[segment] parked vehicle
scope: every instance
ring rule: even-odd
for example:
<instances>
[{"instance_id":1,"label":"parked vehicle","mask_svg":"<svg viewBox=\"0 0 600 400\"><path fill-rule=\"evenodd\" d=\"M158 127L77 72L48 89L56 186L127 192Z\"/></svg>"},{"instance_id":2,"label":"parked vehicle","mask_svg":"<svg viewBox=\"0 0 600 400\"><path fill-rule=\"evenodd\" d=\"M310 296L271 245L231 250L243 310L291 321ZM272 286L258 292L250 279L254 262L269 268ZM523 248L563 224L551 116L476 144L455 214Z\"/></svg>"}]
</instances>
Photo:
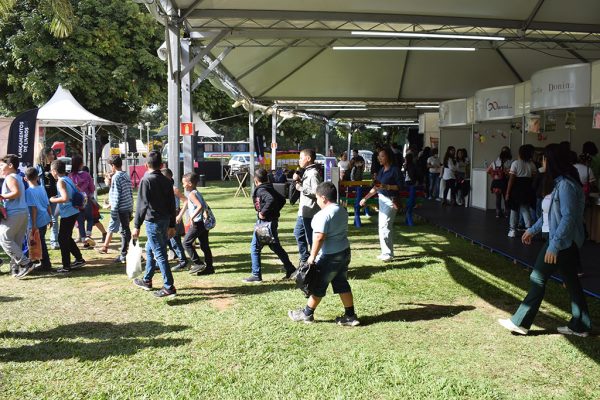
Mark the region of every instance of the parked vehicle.
<instances>
[{"instance_id":1,"label":"parked vehicle","mask_svg":"<svg viewBox=\"0 0 600 400\"><path fill-rule=\"evenodd\" d=\"M325 162L325 156L323 154L319 153L317 153L315 163L320 164L324 164Z\"/></svg>"},{"instance_id":2,"label":"parked vehicle","mask_svg":"<svg viewBox=\"0 0 600 400\"><path fill-rule=\"evenodd\" d=\"M250 155L246 155L236 154L231 157L231 158L228 163L229 167L230 167L232 172L238 171L242 169L246 169L249 168L250 164Z\"/></svg>"}]
</instances>

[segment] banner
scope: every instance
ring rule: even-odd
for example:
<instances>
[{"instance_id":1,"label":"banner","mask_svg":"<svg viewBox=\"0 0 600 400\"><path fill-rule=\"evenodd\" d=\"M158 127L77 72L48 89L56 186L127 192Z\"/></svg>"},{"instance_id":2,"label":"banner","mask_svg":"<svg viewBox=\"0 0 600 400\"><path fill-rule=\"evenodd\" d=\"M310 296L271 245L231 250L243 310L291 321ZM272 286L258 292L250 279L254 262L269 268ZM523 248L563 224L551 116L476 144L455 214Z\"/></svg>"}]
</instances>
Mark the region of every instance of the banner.
<instances>
[{"instance_id":1,"label":"banner","mask_svg":"<svg viewBox=\"0 0 600 400\"><path fill-rule=\"evenodd\" d=\"M475 121L484 121L510 119L515 115L515 108L514 104L515 98L515 86L504 86L498 87L479 90L475 94Z\"/></svg>"},{"instance_id":2,"label":"banner","mask_svg":"<svg viewBox=\"0 0 600 400\"><path fill-rule=\"evenodd\" d=\"M590 106L591 79L591 71L590 64L575 64L545 69L534 73L531 78L531 111L540 110L572 108L586 107Z\"/></svg>"},{"instance_id":3,"label":"banner","mask_svg":"<svg viewBox=\"0 0 600 400\"><path fill-rule=\"evenodd\" d=\"M14 154L18 156L20 161L19 170L34 165L34 146L36 122L38 110L37 108L25 112L16 117L12 123L10 128L7 149L7 154Z\"/></svg>"}]
</instances>

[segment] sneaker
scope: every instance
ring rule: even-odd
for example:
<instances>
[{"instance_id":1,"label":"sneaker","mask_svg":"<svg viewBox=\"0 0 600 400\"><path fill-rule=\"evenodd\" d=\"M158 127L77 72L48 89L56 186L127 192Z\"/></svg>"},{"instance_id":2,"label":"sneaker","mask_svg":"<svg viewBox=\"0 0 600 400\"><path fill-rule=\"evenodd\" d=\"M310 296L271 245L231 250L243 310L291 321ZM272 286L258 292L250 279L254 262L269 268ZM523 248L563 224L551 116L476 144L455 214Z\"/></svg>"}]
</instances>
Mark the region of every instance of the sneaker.
<instances>
[{"instance_id":1,"label":"sneaker","mask_svg":"<svg viewBox=\"0 0 600 400\"><path fill-rule=\"evenodd\" d=\"M69 273L71 272L71 268L66 268L62 267L60 268L59 268L55 271L58 273L64 274Z\"/></svg>"},{"instance_id":2,"label":"sneaker","mask_svg":"<svg viewBox=\"0 0 600 400\"><path fill-rule=\"evenodd\" d=\"M207 267L208 266L204 263L199 264L195 263L193 263L189 271L190 274L195 274L204 271Z\"/></svg>"},{"instance_id":3,"label":"sneaker","mask_svg":"<svg viewBox=\"0 0 600 400\"><path fill-rule=\"evenodd\" d=\"M174 286L170 289L167 289L164 287L154 293L153 295L158 298L172 298L176 296L176 289Z\"/></svg>"},{"instance_id":4,"label":"sneaker","mask_svg":"<svg viewBox=\"0 0 600 400\"><path fill-rule=\"evenodd\" d=\"M197 273L196 275L201 276L206 275L210 275L215 273L214 268L208 268L207 266L207 268Z\"/></svg>"},{"instance_id":5,"label":"sneaker","mask_svg":"<svg viewBox=\"0 0 600 400\"><path fill-rule=\"evenodd\" d=\"M118 255L113 261L113 263L117 264L122 263L120 264L125 264L126 262L126 258L122 255Z\"/></svg>"},{"instance_id":6,"label":"sneaker","mask_svg":"<svg viewBox=\"0 0 600 400\"><path fill-rule=\"evenodd\" d=\"M11 266L11 271L10 271L12 276L15 277L18 275L20 271L18 266L16 267Z\"/></svg>"},{"instance_id":7,"label":"sneaker","mask_svg":"<svg viewBox=\"0 0 600 400\"><path fill-rule=\"evenodd\" d=\"M34 263L30 262L29 264L25 266L20 268L19 272L15 276L15 278L19 279L23 278L33 271L35 268L35 267Z\"/></svg>"},{"instance_id":8,"label":"sneaker","mask_svg":"<svg viewBox=\"0 0 600 400\"><path fill-rule=\"evenodd\" d=\"M85 266L86 265L86 261L83 259L79 260L77 260L72 263L71 266L72 269L80 268Z\"/></svg>"},{"instance_id":9,"label":"sneaker","mask_svg":"<svg viewBox=\"0 0 600 400\"><path fill-rule=\"evenodd\" d=\"M572 335L582 337L587 337L589 336L589 332L578 332L574 331L567 326L557 327L558 334L559 333L563 335Z\"/></svg>"},{"instance_id":10,"label":"sneaker","mask_svg":"<svg viewBox=\"0 0 600 400\"><path fill-rule=\"evenodd\" d=\"M512 238L516 237L516 231L512 229L510 230L509 231L507 236Z\"/></svg>"},{"instance_id":11,"label":"sneaker","mask_svg":"<svg viewBox=\"0 0 600 400\"><path fill-rule=\"evenodd\" d=\"M360 323L356 316L349 316L344 314L344 315L335 319L335 322L340 325L345 326L352 326L350 327L358 326Z\"/></svg>"},{"instance_id":12,"label":"sneaker","mask_svg":"<svg viewBox=\"0 0 600 400\"><path fill-rule=\"evenodd\" d=\"M172 260L176 258L176 253L172 250L168 250L167 252L167 256L168 260Z\"/></svg>"},{"instance_id":13,"label":"sneaker","mask_svg":"<svg viewBox=\"0 0 600 400\"><path fill-rule=\"evenodd\" d=\"M93 247L97 244L96 243L91 237L86 237L85 239L85 243L84 247L89 246L89 247Z\"/></svg>"},{"instance_id":14,"label":"sneaker","mask_svg":"<svg viewBox=\"0 0 600 400\"><path fill-rule=\"evenodd\" d=\"M61 247L57 244L54 244L50 246L50 249L53 250L59 250L60 248Z\"/></svg>"},{"instance_id":15,"label":"sneaker","mask_svg":"<svg viewBox=\"0 0 600 400\"><path fill-rule=\"evenodd\" d=\"M136 278L133 280L133 284L143 289L143 290L150 291L152 288L152 283L151 281L149 282L142 279Z\"/></svg>"},{"instance_id":16,"label":"sneaker","mask_svg":"<svg viewBox=\"0 0 600 400\"><path fill-rule=\"evenodd\" d=\"M528 329L516 325L509 319L498 319L498 323L509 331L523 335L527 335L528 333Z\"/></svg>"},{"instance_id":17,"label":"sneaker","mask_svg":"<svg viewBox=\"0 0 600 400\"><path fill-rule=\"evenodd\" d=\"M248 277L243 279L242 282L247 283L260 283L262 282L262 278L252 275Z\"/></svg>"},{"instance_id":18,"label":"sneaker","mask_svg":"<svg viewBox=\"0 0 600 400\"><path fill-rule=\"evenodd\" d=\"M293 280L295 279L297 270L294 268L295 269L289 272L288 273L286 270L285 275L281 280Z\"/></svg>"},{"instance_id":19,"label":"sneaker","mask_svg":"<svg viewBox=\"0 0 600 400\"><path fill-rule=\"evenodd\" d=\"M174 272L179 272L185 270L187 266L187 262L185 261L179 261L177 265L171 268L171 271Z\"/></svg>"},{"instance_id":20,"label":"sneaker","mask_svg":"<svg viewBox=\"0 0 600 400\"><path fill-rule=\"evenodd\" d=\"M380 254L382 255L378 255L377 258L382 261L390 261L393 257L391 255L387 254Z\"/></svg>"},{"instance_id":21,"label":"sneaker","mask_svg":"<svg viewBox=\"0 0 600 400\"><path fill-rule=\"evenodd\" d=\"M306 316L303 309L301 308L302 309L294 310L290 310L288 311L288 315L291 320L295 322L303 322L307 324L313 323L314 321L314 315L312 314L308 316Z\"/></svg>"}]
</instances>

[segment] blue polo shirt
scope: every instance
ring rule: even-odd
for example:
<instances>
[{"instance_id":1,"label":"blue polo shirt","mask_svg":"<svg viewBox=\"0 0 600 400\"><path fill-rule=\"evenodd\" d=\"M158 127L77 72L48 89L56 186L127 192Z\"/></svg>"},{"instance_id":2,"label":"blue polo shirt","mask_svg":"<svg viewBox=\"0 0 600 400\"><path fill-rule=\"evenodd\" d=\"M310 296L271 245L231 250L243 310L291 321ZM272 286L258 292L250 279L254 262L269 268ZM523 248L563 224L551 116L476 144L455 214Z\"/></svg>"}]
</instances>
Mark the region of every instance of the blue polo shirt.
<instances>
[{"instance_id":1,"label":"blue polo shirt","mask_svg":"<svg viewBox=\"0 0 600 400\"><path fill-rule=\"evenodd\" d=\"M348 239L348 215L345 208L340 207L338 204L331 204L317 213L313 218L311 224L314 233L323 233L327 236L318 255L327 254L332 254L340 252L347 249L350 245Z\"/></svg>"},{"instance_id":2,"label":"blue polo shirt","mask_svg":"<svg viewBox=\"0 0 600 400\"><path fill-rule=\"evenodd\" d=\"M49 201L44 187L40 185L34 187L30 185L28 189L25 192L27 206L31 208L36 207L37 209L37 217L34 225L38 228L46 226L51 222L51 218L48 212Z\"/></svg>"},{"instance_id":3,"label":"blue polo shirt","mask_svg":"<svg viewBox=\"0 0 600 400\"><path fill-rule=\"evenodd\" d=\"M382 167L378 173L376 179L383 185L393 185L402 186L404 180L401 173L399 168L396 166L391 166L386 172L383 167ZM382 189L377 192L387 197L393 197L400 193L396 190L384 190Z\"/></svg>"}]
</instances>

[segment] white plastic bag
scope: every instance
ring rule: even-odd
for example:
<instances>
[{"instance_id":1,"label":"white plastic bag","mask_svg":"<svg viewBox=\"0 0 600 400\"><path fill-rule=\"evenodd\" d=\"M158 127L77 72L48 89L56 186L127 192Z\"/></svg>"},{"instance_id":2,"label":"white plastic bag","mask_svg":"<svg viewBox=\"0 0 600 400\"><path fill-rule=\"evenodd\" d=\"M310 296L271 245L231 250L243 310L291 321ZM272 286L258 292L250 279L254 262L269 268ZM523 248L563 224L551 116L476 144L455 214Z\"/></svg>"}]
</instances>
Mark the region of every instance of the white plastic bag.
<instances>
[{"instance_id":1,"label":"white plastic bag","mask_svg":"<svg viewBox=\"0 0 600 400\"><path fill-rule=\"evenodd\" d=\"M139 245L139 242L132 239L129 244L128 252L126 258L126 271L127 275L131 280L141 274L143 270L141 261L142 251Z\"/></svg>"}]
</instances>

